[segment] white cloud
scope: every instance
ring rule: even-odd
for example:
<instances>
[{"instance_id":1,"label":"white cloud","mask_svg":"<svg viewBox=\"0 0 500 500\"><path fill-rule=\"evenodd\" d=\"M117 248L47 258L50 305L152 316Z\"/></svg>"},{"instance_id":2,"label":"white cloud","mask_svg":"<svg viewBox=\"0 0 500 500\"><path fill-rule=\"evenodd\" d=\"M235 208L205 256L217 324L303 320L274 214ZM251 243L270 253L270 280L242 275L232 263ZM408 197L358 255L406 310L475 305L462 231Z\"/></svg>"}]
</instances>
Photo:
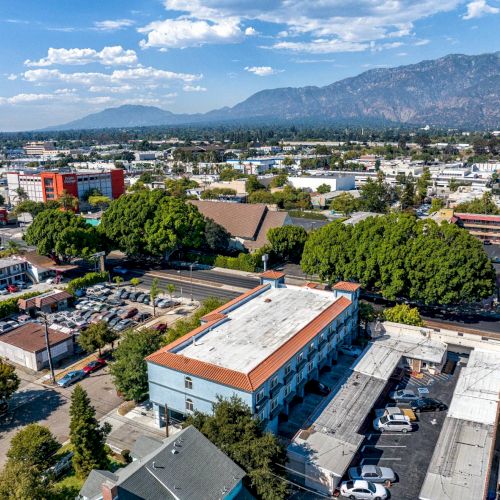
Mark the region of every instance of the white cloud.
<instances>
[{"instance_id":1,"label":"white cloud","mask_svg":"<svg viewBox=\"0 0 500 500\"><path fill-rule=\"evenodd\" d=\"M142 43L143 48L151 46L174 48L201 45L205 43L231 43L241 38L241 25L255 20L280 26L281 30L277 37L286 40L266 48L315 53L346 52L370 49L370 41L380 42L387 39L394 39L411 36L415 22L438 13L451 11L461 4L463 0L421 0L417 3L413 0L359 0L350 3L343 0L255 0L251 3L234 0L163 0L167 10L184 13L179 17L165 21L157 21L140 30L149 36ZM214 27L227 26L228 22L231 26L230 34L224 37L213 35ZM300 35L303 39L299 41L292 41L288 39ZM377 43L377 47L389 47Z\"/></svg>"},{"instance_id":2,"label":"white cloud","mask_svg":"<svg viewBox=\"0 0 500 500\"><path fill-rule=\"evenodd\" d=\"M274 75L282 72L285 70L280 70L273 68L269 66L256 66L248 67L248 66L244 68L245 70L254 74L261 77L266 76Z\"/></svg>"},{"instance_id":3,"label":"white cloud","mask_svg":"<svg viewBox=\"0 0 500 500\"><path fill-rule=\"evenodd\" d=\"M244 37L239 25L239 20L234 18L221 19L217 22L213 22L204 20L192 20L184 18L179 18L153 22L137 31L147 35L147 39L140 42L141 48L148 48L153 47L170 49L171 48L183 48L199 46L206 44L233 43L240 41Z\"/></svg>"},{"instance_id":4,"label":"white cloud","mask_svg":"<svg viewBox=\"0 0 500 500\"><path fill-rule=\"evenodd\" d=\"M56 69L35 69L24 72L23 76L26 81L37 84L60 82L72 85L91 86L114 85L121 85L129 83L151 84L155 82L164 82L174 80L179 80L185 82L192 82L201 79L203 75L198 75L186 73L179 73L158 69L151 67L138 67L121 70L115 70L111 73L89 72L64 73Z\"/></svg>"},{"instance_id":5,"label":"white cloud","mask_svg":"<svg viewBox=\"0 0 500 500\"><path fill-rule=\"evenodd\" d=\"M33 103L39 101L45 101L53 99L55 97L51 94L42 94L26 93L22 93L6 98L4 97L0 97L0 104L8 104L12 105L28 103Z\"/></svg>"},{"instance_id":6,"label":"white cloud","mask_svg":"<svg viewBox=\"0 0 500 500\"><path fill-rule=\"evenodd\" d=\"M24 64L31 67L46 67L54 65L83 65L91 63L98 63L109 66L114 65L135 65L137 62L137 56L135 50L127 49L127 50L120 46L106 46L100 52L90 48L48 48L48 56L37 61L26 60Z\"/></svg>"},{"instance_id":7,"label":"white cloud","mask_svg":"<svg viewBox=\"0 0 500 500\"><path fill-rule=\"evenodd\" d=\"M104 31L115 31L123 29L132 26L136 23L130 19L118 19L116 20L110 20L98 21L94 23L95 30Z\"/></svg>"},{"instance_id":8,"label":"white cloud","mask_svg":"<svg viewBox=\"0 0 500 500\"><path fill-rule=\"evenodd\" d=\"M195 86L186 84L186 85L183 86L183 91L188 92L203 92L207 91L207 88L197 85Z\"/></svg>"},{"instance_id":9,"label":"white cloud","mask_svg":"<svg viewBox=\"0 0 500 500\"><path fill-rule=\"evenodd\" d=\"M500 8L491 6L492 5L487 4L486 0L475 0L467 4L467 13L463 17L463 19L468 20L478 18L483 16L487 14L497 14L500 12Z\"/></svg>"},{"instance_id":10,"label":"white cloud","mask_svg":"<svg viewBox=\"0 0 500 500\"><path fill-rule=\"evenodd\" d=\"M11 80L16 80L18 77L18 75L14 74L9 74L7 77L7 79L13 81Z\"/></svg>"},{"instance_id":11,"label":"white cloud","mask_svg":"<svg viewBox=\"0 0 500 500\"><path fill-rule=\"evenodd\" d=\"M422 46L426 45L430 43L430 40L428 39L422 39L414 42L414 45L417 46Z\"/></svg>"},{"instance_id":12,"label":"white cloud","mask_svg":"<svg viewBox=\"0 0 500 500\"><path fill-rule=\"evenodd\" d=\"M245 35L248 36L254 36L259 34L259 32L252 27L247 27L245 30Z\"/></svg>"},{"instance_id":13,"label":"white cloud","mask_svg":"<svg viewBox=\"0 0 500 500\"><path fill-rule=\"evenodd\" d=\"M369 43L348 42L335 39L317 39L310 42L295 42L285 41L276 43L273 45L266 48L291 51L296 52L301 52L315 54L324 54L340 52L354 52L367 50L371 47Z\"/></svg>"}]
</instances>

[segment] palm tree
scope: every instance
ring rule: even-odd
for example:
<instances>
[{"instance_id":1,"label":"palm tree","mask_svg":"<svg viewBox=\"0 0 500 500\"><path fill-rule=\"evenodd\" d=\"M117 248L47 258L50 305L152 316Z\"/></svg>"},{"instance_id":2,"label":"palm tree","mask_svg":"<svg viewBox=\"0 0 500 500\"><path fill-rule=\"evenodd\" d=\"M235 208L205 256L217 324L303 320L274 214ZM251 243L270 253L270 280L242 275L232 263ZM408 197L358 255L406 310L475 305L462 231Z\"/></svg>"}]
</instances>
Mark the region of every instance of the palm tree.
<instances>
[{"instance_id":1,"label":"palm tree","mask_svg":"<svg viewBox=\"0 0 500 500\"><path fill-rule=\"evenodd\" d=\"M79 202L78 198L77 198L69 193L65 190L64 189L58 199L61 205L64 210L71 210L76 211L78 207Z\"/></svg>"}]
</instances>

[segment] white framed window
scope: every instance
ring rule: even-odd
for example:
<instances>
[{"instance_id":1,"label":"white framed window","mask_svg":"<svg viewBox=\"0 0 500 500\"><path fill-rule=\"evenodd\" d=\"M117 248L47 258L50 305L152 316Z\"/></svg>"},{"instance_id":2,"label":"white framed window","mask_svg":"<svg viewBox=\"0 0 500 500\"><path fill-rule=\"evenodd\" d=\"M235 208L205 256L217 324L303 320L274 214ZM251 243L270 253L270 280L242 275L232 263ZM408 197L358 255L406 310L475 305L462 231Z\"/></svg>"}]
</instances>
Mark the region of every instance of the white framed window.
<instances>
[{"instance_id":1,"label":"white framed window","mask_svg":"<svg viewBox=\"0 0 500 500\"><path fill-rule=\"evenodd\" d=\"M261 421L265 420L265 410L262 410L258 415L258 417Z\"/></svg>"},{"instance_id":2,"label":"white framed window","mask_svg":"<svg viewBox=\"0 0 500 500\"><path fill-rule=\"evenodd\" d=\"M191 377L186 376L184 380L186 390L187 389L193 390L193 383Z\"/></svg>"},{"instance_id":3,"label":"white framed window","mask_svg":"<svg viewBox=\"0 0 500 500\"><path fill-rule=\"evenodd\" d=\"M273 411L278 405L278 398L275 398L271 400L270 405L270 410Z\"/></svg>"},{"instance_id":4,"label":"white framed window","mask_svg":"<svg viewBox=\"0 0 500 500\"><path fill-rule=\"evenodd\" d=\"M304 354L305 353L301 352L297 355L296 361L297 359L297 363L299 363L303 360L304 356Z\"/></svg>"},{"instance_id":5,"label":"white framed window","mask_svg":"<svg viewBox=\"0 0 500 500\"><path fill-rule=\"evenodd\" d=\"M314 367L314 363L313 362L309 362L308 365L308 372L311 372L312 371Z\"/></svg>"},{"instance_id":6,"label":"white framed window","mask_svg":"<svg viewBox=\"0 0 500 500\"><path fill-rule=\"evenodd\" d=\"M256 395L256 401L257 403L261 401L264 397L264 391L263 389L259 391Z\"/></svg>"},{"instance_id":7,"label":"white framed window","mask_svg":"<svg viewBox=\"0 0 500 500\"><path fill-rule=\"evenodd\" d=\"M289 364L285 366L285 375L287 375L291 372L292 368L291 364Z\"/></svg>"},{"instance_id":8,"label":"white framed window","mask_svg":"<svg viewBox=\"0 0 500 500\"><path fill-rule=\"evenodd\" d=\"M193 402L192 400L188 398L185 402L185 406L186 410L192 412L194 411L194 407Z\"/></svg>"},{"instance_id":9,"label":"white framed window","mask_svg":"<svg viewBox=\"0 0 500 500\"><path fill-rule=\"evenodd\" d=\"M277 386L278 384L278 377L274 377L271 381L271 385L270 383L271 389Z\"/></svg>"},{"instance_id":10,"label":"white framed window","mask_svg":"<svg viewBox=\"0 0 500 500\"><path fill-rule=\"evenodd\" d=\"M303 373L301 372L299 372L296 377L297 384L300 384L298 383L302 382L303 378Z\"/></svg>"},{"instance_id":11,"label":"white framed window","mask_svg":"<svg viewBox=\"0 0 500 500\"><path fill-rule=\"evenodd\" d=\"M291 384L287 384L284 389L284 395L285 397L289 395L291 391Z\"/></svg>"}]
</instances>

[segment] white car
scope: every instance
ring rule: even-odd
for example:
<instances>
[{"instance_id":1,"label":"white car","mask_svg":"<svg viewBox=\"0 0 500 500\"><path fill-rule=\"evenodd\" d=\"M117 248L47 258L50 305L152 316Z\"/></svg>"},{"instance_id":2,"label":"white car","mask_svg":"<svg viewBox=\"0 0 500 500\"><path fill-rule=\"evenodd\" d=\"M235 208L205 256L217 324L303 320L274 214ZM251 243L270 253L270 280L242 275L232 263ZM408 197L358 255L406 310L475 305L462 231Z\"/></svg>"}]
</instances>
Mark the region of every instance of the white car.
<instances>
[{"instance_id":1,"label":"white car","mask_svg":"<svg viewBox=\"0 0 500 500\"><path fill-rule=\"evenodd\" d=\"M420 396L416 394L413 390L409 389L400 389L402 390L397 390L390 393L389 395L390 399L394 400L395 401L406 402L410 402L415 400L420 399Z\"/></svg>"},{"instance_id":2,"label":"white car","mask_svg":"<svg viewBox=\"0 0 500 500\"><path fill-rule=\"evenodd\" d=\"M49 278L44 282L47 284L53 284L55 283L55 279L53 278Z\"/></svg>"},{"instance_id":3,"label":"white car","mask_svg":"<svg viewBox=\"0 0 500 500\"><path fill-rule=\"evenodd\" d=\"M377 483L373 483L363 480L356 480L354 481L346 481L342 482L340 490L342 496L346 497L353 500L363 500L367 499L372 500L384 500L388 498L388 490L382 485Z\"/></svg>"},{"instance_id":4,"label":"white car","mask_svg":"<svg viewBox=\"0 0 500 500\"><path fill-rule=\"evenodd\" d=\"M383 416L374 420L373 425L374 429L381 432L389 431L394 432L400 432L404 433L411 432L413 428L409 418L405 415L390 414L390 415Z\"/></svg>"}]
</instances>

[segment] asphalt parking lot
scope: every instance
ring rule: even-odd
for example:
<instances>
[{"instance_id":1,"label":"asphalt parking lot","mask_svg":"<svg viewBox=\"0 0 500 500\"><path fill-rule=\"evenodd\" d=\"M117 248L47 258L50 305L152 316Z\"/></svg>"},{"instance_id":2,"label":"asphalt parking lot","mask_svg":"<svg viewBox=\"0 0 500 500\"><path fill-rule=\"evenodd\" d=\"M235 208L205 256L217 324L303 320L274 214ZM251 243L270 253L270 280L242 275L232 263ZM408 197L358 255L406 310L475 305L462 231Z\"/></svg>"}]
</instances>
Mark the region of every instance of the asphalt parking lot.
<instances>
[{"instance_id":1,"label":"asphalt parking lot","mask_svg":"<svg viewBox=\"0 0 500 500\"><path fill-rule=\"evenodd\" d=\"M418 413L414 431L406 434L397 432L386 432L382 434L375 431L368 431L358 454L358 458L350 466L367 465L375 465L393 468L399 480L390 487L390 498L394 500L414 500L418 498L420 490L446 415L446 411ZM397 384L397 388L404 388L411 389L425 397L437 399L449 406L460 370L458 364L452 375L443 374L431 375L425 373L422 378L414 378L406 374L401 383Z\"/></svg>"}]
</instances>

